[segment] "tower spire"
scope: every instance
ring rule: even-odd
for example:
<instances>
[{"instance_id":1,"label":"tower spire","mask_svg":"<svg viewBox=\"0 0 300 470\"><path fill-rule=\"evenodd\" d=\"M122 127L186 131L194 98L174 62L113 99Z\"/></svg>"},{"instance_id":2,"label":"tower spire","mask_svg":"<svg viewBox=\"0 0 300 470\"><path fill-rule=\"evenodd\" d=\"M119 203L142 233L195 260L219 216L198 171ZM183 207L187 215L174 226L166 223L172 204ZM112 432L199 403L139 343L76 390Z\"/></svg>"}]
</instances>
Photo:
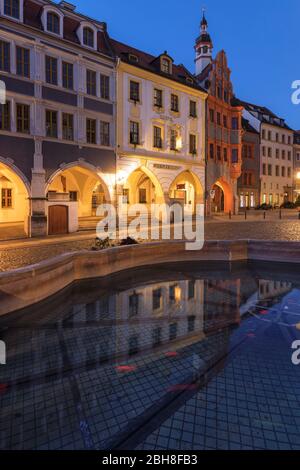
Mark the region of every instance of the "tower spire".
<instances>
[{"instance_id":1,"label":"tower spire","mask_svg":"<svg viewBox=\"0 0 300 470\"><path fill-rule=\"evenodd\" d=\"M202 8L202 17L200 25L200 36L196 40L195 48L196 54L196 61L195 59L196 67L196 75L200 74L212 60L212 54L213 46L212 41L208 32L208 23L205 15L206 11L205 8Z\"/></svg>"}]
</instances>

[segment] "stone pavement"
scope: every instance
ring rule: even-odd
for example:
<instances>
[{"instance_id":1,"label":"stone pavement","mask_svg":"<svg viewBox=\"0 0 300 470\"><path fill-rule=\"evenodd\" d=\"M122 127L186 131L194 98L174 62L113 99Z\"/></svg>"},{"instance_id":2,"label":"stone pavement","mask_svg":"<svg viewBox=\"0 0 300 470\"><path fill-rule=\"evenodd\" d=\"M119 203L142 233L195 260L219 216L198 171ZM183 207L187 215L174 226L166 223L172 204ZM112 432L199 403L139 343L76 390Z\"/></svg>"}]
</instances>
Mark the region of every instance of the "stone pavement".
<instances>
[{"instance_id":1,"label":"stone pavement","mask_svg":"<svg viewBox=\"0 0 300 470\"><path fill-rule=\"evenodd\" d=\"M94 244L95 236L95 231L87 231L61 236L53 236L40 239L23 239L0 242L0 271L4 271L17 268L36 263L63 253L87 249L91 249ZM300 241L300 222L298 219L290 220L260 220L252 221L238 220L230 221L223 218L220 221L208 220L205 224L205 240L225 240L248 239Z\"/></svg>"}]
</instances>

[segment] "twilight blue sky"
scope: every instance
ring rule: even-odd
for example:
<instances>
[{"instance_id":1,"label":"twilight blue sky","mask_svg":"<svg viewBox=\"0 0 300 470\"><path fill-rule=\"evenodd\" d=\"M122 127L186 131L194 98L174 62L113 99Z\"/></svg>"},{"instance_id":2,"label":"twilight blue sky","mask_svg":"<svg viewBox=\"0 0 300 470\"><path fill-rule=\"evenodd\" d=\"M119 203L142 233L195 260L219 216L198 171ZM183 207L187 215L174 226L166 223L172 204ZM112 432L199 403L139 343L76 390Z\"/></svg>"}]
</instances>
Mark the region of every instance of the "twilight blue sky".
<instances>
[{"instance_id":1,"label":"twilight blue sky","mask_svg":"<svg viewBox=\"0 0 300 470\"><path fill-rule=\"evenodd\" d=\"M238 0L122 0L69 0L77 5L77 11L106 22L111 36L123 42L156 55L167 50L177 63L183 63L194 72L194 41L198 33L202 7L206 7L209 29L214 45L214 53L223 48L227 53L236 95L242 99L266 106L287 120L288 124L296 129L300 129L300 105L296 106L291 103L291 83L295 80L300 80L300 56L299 43L300 0L253 0L245 2Z\"/></svg>"}]
</instances>

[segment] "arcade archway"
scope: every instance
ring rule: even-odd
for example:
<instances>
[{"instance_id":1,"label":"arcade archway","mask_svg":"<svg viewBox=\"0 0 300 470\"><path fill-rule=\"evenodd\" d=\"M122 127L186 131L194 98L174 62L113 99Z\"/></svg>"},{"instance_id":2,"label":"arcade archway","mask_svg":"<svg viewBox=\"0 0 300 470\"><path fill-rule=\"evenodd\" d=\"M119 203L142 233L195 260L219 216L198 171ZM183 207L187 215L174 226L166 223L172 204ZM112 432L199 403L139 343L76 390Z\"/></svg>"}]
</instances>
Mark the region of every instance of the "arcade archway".
<instances>
[{"instance_id":1,"label":"arcade archway","mask_svg":"<svg viewBox=\"0 0 300 470\"><path fill-rule=\"evenodd\" d=\"M170 187L169 194L171 204L172 203L178 203L182 205L190 208L193 214L195 212L196 204L203 203L204 192L200 181L197 176L189 171L185 171L176 177Z\"/></svg>"},{"instance_id":2,"label":"arcade archway","mask_svg":"<svg viewBox=\"0 0 300 470\"><path fill-rule=\"evenodd\" d=\"M164 201L164 196L162 188L156 176L146 169L141 167L133 171L128 177L126 182L123 187L123 195L127 200L128 205L138 204L142 204L148 206L152 204L162 204Z\"/></svg>"},{"instance_id":3,"label":"arcade archway","mask_svg":"<svg viewBox=\"0 0 300 470\"><path fill-rule=\"evenodd\" d=\"M224 213L234 212L234 205L233 194L232 190L230 186L226 181L222 180L218 180L212 187L211 200L211 213L221 213L226 212Z\"/></svg>"},{"instance_id":4,"label":"arcade archway","mask_svg":"<svg viewBox=\"0 0 300 470\"><path fill-rule=\"evenodd\" d=\"M26 181L26 178L17 170L7 165L0 160L0 233L0 237L7 231L3 228L11 226L11 234L8 235L14 237L14 227L18 227L18 231L22 232L23 235L28 233L29 203L30 192L29 191L29 186Z\"/></svg>"}]
</instances>

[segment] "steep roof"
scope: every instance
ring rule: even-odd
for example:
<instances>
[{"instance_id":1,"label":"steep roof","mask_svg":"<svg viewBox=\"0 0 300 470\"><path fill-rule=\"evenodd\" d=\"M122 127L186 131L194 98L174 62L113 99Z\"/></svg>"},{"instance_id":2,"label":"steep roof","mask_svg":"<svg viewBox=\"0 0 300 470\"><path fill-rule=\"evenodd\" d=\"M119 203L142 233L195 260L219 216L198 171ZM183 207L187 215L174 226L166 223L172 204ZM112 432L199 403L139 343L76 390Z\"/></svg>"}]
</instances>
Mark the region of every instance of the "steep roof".
<instances>
[{"instance_id":1,"label":"steep roof","mask_svg":"<svg viewBox=\"0 0 300 470\"><path fill-rule=\"evenodd\" d=\"M120 42L114 39L110 39L110 42L115 55L125 62L134 66L148 71L185 85L203 92L207 93L198 83L195 77L187 70L185 66L181 64L177 65L173 63L172 66L172 72L170 75L161 71L160 69L159 60L160 56L157 57L148 53L135 48ZM133 56L137 58L137 60L133 60ZM161 55L168 55L167 52Z\"/></svg>"},{"instance_id":2,"label":"steep roof","mask_svg":"<svg viewBox=\"0 0 300 470\"><path fill-rule=\"evenodd\" d=\"M235 98L235 102L240 103L240 105L244 107L247 111L251 113L255 113L258 120L264 123L279 127L288 130L292 130L286 123L284 119L278 116L269 109L263 106L258 105L251 103Z\"/></svg>"},{"instance_id":3,"label":"steep roof","mask_svg":"<svg viewBox=\"0 0 300 470\"><path fill-rule=\"evenodd\" d=\"M250 123L247 119L243 118L242 119L242 126L245 131L257 134L259 134L259 133Z\"/></svg>"}]
</instances>

